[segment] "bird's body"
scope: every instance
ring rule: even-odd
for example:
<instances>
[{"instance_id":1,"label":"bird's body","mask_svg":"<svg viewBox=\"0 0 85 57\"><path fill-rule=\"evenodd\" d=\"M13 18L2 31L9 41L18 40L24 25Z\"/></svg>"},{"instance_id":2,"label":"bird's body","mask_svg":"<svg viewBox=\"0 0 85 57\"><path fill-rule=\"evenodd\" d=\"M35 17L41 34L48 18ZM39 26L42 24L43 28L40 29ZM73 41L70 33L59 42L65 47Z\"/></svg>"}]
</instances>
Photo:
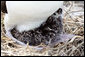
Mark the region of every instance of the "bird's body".
<instances>
[{"instance_id":1,"label":"bird's body","mask_svg":"<svg viewBox=\"0 0 85 57\"><path fill-rule=\"evenodd\" d=\"M7 15L8 17L5 22L6 25L4 25L8 28L5 28L9 30L12 29L15 25L16 27L16 29L20 32L26 31L39 27L40 25L41 24L46 21L47 18L57 10L58 10L58 9L63 7L63 2L61 1L7 1L6 3L8 14Z\"/></svg>"},{"instance_id":2,"label":"bird's body","mask_svg":"<svg viewBox=\"0 0 85 57\"><path fill-rule=\"evenodd\" d=\"M29 41L31 45L36 45L36 41L39 45L38 40L40 39L41 39L43 40L39 41L41 44L41 42L45 42L47 41L47 44L51 38L52 42L59 42L63 41L64 37L65 37L69 36L71 38L69 35L67 35L61 34L62 30L62 20L61 16L62 17L63 1L6 1L6 6L5 6L5 2L3 6L6 7L7 8L3 8L2 6L2 10L3 12L7 11L6 12L4 20L4 23L6 32L6 36L10 37L12 39L18 43L22 45L27 45L23 43L27 42L26 43ZM5 11L3 10L6 9ZM60 39L59 41L57 40ZM21 37L22 35L22 39ZM36 38L37 40L35 40ZM16 30L13 30L14 29ZM46 41L45 40L46 38Z\"/></svg>"}]
</instances>

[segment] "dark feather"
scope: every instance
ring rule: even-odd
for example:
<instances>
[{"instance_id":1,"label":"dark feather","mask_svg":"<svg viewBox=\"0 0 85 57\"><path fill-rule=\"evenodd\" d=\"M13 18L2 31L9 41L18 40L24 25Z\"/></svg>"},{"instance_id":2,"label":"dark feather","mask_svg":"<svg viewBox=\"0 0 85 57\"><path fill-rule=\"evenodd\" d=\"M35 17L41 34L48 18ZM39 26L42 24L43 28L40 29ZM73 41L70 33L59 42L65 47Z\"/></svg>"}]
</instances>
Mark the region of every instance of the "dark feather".
<instances>
[{"instance_id":1,"label":"dark feather","mask_svg":"<svg viewBox=\"0 0 85 57\"><path fill-rule=\"evenodd\" d=\"M7 1L1 1L1 10L3 13L7 13L6 2Z\"/></svg>"}]
</instances>

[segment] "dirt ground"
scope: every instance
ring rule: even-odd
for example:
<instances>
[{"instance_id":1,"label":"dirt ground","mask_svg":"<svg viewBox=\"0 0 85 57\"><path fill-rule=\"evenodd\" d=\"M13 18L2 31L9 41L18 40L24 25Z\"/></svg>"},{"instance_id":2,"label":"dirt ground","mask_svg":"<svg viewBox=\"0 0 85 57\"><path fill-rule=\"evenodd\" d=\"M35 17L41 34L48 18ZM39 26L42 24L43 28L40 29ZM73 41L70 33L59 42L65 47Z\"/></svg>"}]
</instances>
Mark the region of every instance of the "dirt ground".
<instances>
[{"instance_id":1,"label":"dirt ground","mask_svg":"<svg viewBox=\"0 0 85 57\"><path fill-rule=\"evenodd\" d=\"M63 22L64 27L63 25L64 28L63 31L69 34L75 34L75 36L67 42L65 43L58 43L53 47L51 48L48 46L41 44L37 47L39 47L43 46L45 48L38 50L40 49L35 49L34 46L30 47L28 43L27 46L23 46L19 45L13 41L9 38L8 39L5 35L4 24L3 25L4 17L4 13L1 12L1 56L84 56L84 1L75 1L77 2L73 1L66 1L68 2L64 2L64 11L63 15L64 13Z\"/></svg>"}]
</instances>

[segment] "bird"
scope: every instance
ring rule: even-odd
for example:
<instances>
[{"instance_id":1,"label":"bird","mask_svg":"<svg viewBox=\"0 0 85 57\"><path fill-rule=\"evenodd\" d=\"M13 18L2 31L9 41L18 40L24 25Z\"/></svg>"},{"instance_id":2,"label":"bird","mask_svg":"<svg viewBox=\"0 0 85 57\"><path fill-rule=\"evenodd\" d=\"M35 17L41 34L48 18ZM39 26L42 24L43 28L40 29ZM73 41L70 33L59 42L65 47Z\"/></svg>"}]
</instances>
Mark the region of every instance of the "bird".
<instances>
[{"instance_id":1,"label":"bird","mask_svg":"<svg viewBox=\"0 0 85 57\"><path fill-rule=\"evenodd\" d=\"M5 3L2 5L3 7L1 7L2 11L5 12L4 23L6 32L6 36L10 37L11 39L22 45L26 45L25 42L26 44L28 40L30 43L30 45L36 45L36 44L41 42L33 39L37 38L40 39L42 38L48 40L47 42L45 41L45 42L47 45L50 39L51 38L55 39L52 41L53 43L56 38L57 39L56 41L60 38L59 35L61 34L63 25L62 24L62 13L63 5L63 1L7 1L2 3ZM21 38L20 36L15 36L15 34L23 35L25 35ZM56 35L52 37L48 37L51 35ZM27 36L26 35L26 31L27 32ZM20 41L17 39L21 39ZM4 6L6 8L3 8ZM14 33L14 34L12 33L13 31ZM42 41L43 43L44 41L44 40ZM37 32L38 34L35 33ZM25 38L24 36L25 36L26 36Z\"/></svg>"},{"instance_id":2,"label":"bird","mask_svg":"<svg viewBox=\"0 0 85 57\"><path fill-rule=\"evenodd\" d=\"M28 30L36 28L34 27L39 27L39 26L42 22L46 21L47 17L49 16L54 12L60 7L61 9L62 5L62 3L61 5L62 1L60 2L61 1L8 1L6 2L8 14L7 15L9 16L8 20L6 19L8 21L6 25L8 27L5 29L11 30L9 29L14 28L12 27L17 25L17 29L20 33L21 32L25 30L25 31Z\"/></svg>"}]
</instances>

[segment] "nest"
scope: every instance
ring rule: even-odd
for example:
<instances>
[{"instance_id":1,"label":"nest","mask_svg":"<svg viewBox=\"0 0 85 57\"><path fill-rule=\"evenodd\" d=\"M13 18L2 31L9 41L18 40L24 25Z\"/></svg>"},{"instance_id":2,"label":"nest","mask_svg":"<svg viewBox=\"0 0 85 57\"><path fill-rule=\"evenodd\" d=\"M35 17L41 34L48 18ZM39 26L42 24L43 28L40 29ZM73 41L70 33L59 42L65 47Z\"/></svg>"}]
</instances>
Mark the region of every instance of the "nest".
<instances>
[{"instance_id":1,"label":"nest","mask_svg":"<svg viewBox=\"0 0 85 57\"><path fill-rule=\"evenodd\" d=\"M45 45L42 43L39 45L38 46L38 47L42 47L44 48L39 50L35 49L34 50L34 46L30 47L28 43L27 46L23 46L19 45L14 41L9 38L8 39L5 35L4 24L3 25L4 15L1 11L2 16L1 17L1 56L84 56L84 4L79 2L80 1L76 2L75 1L69 2L71 1L67 2L69 1L65 2L64 3L64 12L63 27L64 25L63 31L70 34L75 34L75 36L67 42L65 43L61 42L63 43L57 43L54 47L50 47Z\"/></svg>"}]
</instances>

